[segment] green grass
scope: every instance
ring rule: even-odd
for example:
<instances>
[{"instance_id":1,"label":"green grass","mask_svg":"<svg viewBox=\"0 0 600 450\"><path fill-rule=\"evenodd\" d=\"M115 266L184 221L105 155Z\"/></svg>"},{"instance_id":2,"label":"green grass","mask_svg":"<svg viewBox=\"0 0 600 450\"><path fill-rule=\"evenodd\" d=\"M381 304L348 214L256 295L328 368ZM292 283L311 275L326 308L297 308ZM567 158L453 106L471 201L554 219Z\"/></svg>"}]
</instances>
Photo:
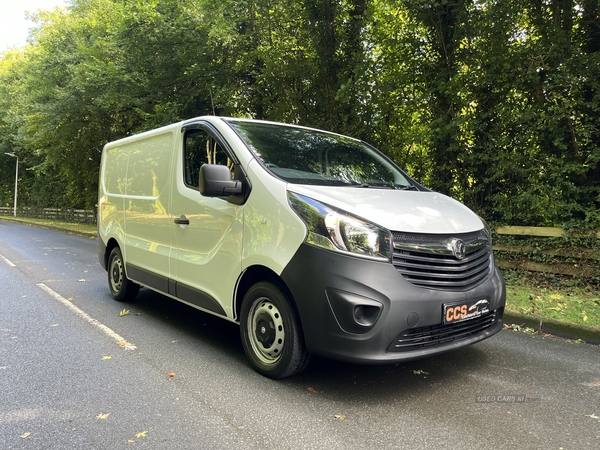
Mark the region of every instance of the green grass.
<instances>
[{"instance_id":1,"label":"green grass","mask_svg":"<svg viewBox=\"0 0 600 450\"><path fill-rule=\"evenodd\" d=\"M14 222L18 222L41 227L65 231L91 237L96 236L97 232L96 225L62 222L45 219L29 218L17 218L5 216L0 216L0 220L4 220Z\"/></svg>"},{"instance_id":2,"label":"green grass","mask_svg":"<svg viewBox=\"0 0 600 450\"><path fill-rule=\"evenodd\" d=\"M536 283L511 282L507 284L507 300L506 311L522 314L546 320L551 319L573 324L586 326L600 329L600 296L597 287L581 285L572 287L568 286L541 286Z\"/></svg>"}]
</instances>

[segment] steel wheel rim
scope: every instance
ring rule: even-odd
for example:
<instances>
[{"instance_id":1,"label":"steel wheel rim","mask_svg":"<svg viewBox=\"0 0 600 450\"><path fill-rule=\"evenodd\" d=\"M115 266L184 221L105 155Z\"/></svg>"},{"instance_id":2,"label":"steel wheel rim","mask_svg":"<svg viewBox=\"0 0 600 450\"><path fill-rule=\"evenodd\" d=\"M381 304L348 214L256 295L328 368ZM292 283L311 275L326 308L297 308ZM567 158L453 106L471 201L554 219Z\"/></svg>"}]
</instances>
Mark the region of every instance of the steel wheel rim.
<instances>
[{"instance_id":1,"label":"steel wheel rim","mask_svg":"<svg viewBox=\"0 0 600 450\"><path fill-rule=\"evenodd\" d=\"M118 292L121 290L123 283L123 265L121 259L118 257L114 257L110 269L111 276L110 278L111 286L114 292Z\"/></svg>"},{"instance_id":2,"label":"steel wheel rim","mask_svg":"<svg viewBox=\"0 0 600 450\"><path fill-rule=\"evenodd\" d=\"M281 313L277 307L267 298L263 297L256 300L252 306L248 318L248 332L250 344L256 357L264 364L270 365L275 363L280 359L285 342L285 332L284 325Z\"/></svg>"}]
</instances>

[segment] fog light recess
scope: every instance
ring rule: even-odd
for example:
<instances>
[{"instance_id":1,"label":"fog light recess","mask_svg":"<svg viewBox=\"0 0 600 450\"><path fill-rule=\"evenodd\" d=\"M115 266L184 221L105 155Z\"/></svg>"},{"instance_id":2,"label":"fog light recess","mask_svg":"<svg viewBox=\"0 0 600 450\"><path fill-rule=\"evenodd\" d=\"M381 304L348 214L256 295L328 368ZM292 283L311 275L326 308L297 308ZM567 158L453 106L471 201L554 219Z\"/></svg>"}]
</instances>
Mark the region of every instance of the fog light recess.
<instances>
[{"instance_id":1,"label":"fog light recess","mask_svg":"<svg viewBox=\"0 0 600 450\"><path fill-rule=\"evenodd\" d=\"M361 319L362 321L365 315L364 307L362 306L356 306L354 309L354 316L357 323L360 323Z\"/></svg>"},{"instance_id":2,"label":"fog light recess","mask_svg":"<svg viewBox=\"0 0 600 450\"><path fill-rule=\"evenodd\" d=\"M343 330L349 333L358 334L364 334L371 330L381 315L383 310L383 304L378 301L351 293L335 289L328 288L326 292L330 305L332 311L338 323Z\"/></svg>"}]
</instances>

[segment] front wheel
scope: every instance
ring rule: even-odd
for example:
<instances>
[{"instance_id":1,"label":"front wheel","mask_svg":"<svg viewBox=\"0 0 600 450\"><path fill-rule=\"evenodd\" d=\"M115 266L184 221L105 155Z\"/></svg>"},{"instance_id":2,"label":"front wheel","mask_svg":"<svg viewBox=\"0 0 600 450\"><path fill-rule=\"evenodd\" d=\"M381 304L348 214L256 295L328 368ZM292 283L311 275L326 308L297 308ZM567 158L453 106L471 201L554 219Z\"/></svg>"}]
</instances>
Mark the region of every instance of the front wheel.
<instances>
[{"instance_id":1,"label":"front wheel","mask_svg":"<svg viewBox=\"0 0 600 450\"><path fill-rule=\"evenodd\" d=\"M279 284L268 282L259 282L250 288L245 296L242 304L240 320L241 337L244 350L254 369L260 373L270 378L279 379L297 374L305 368L309 360L309 354L305 345L299 317L289 293Z\"/></svg>"},{"instance_id":2,"label":"front wheel","mask_svg":"<svg viewBox=\"0 0 600 450\"><path fill-rule=\"evenodd\" d=\"M108 262L108 281L112 296L115 300L122 301L130 301L135 299L139 291L140 286L127 278L126 276L122 254L119 248L115 247L110 254Z\"/></svg>"}]
</instances>

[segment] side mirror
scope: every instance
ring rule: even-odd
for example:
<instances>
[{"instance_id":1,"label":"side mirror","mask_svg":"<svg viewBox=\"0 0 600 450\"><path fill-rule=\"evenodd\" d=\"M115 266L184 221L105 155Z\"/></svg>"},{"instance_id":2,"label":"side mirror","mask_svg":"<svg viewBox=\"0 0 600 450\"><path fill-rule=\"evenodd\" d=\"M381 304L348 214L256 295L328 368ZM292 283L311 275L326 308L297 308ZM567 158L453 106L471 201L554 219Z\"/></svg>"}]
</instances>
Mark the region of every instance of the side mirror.
<instances>
[{"instance_id":1,"label":"side mirror","mask_svg":"<svg viewBox=\"0 0 600 450\"><path fill-rule=\"evenodd\" d=\"M202 195L208 197L226 197L232 195L237 195L242 193L242 182L237 180L232 180L231 172L228 166L212 164L205 164L200 167L199 182L199 190Z\"/></svg>"}]
</instances>

